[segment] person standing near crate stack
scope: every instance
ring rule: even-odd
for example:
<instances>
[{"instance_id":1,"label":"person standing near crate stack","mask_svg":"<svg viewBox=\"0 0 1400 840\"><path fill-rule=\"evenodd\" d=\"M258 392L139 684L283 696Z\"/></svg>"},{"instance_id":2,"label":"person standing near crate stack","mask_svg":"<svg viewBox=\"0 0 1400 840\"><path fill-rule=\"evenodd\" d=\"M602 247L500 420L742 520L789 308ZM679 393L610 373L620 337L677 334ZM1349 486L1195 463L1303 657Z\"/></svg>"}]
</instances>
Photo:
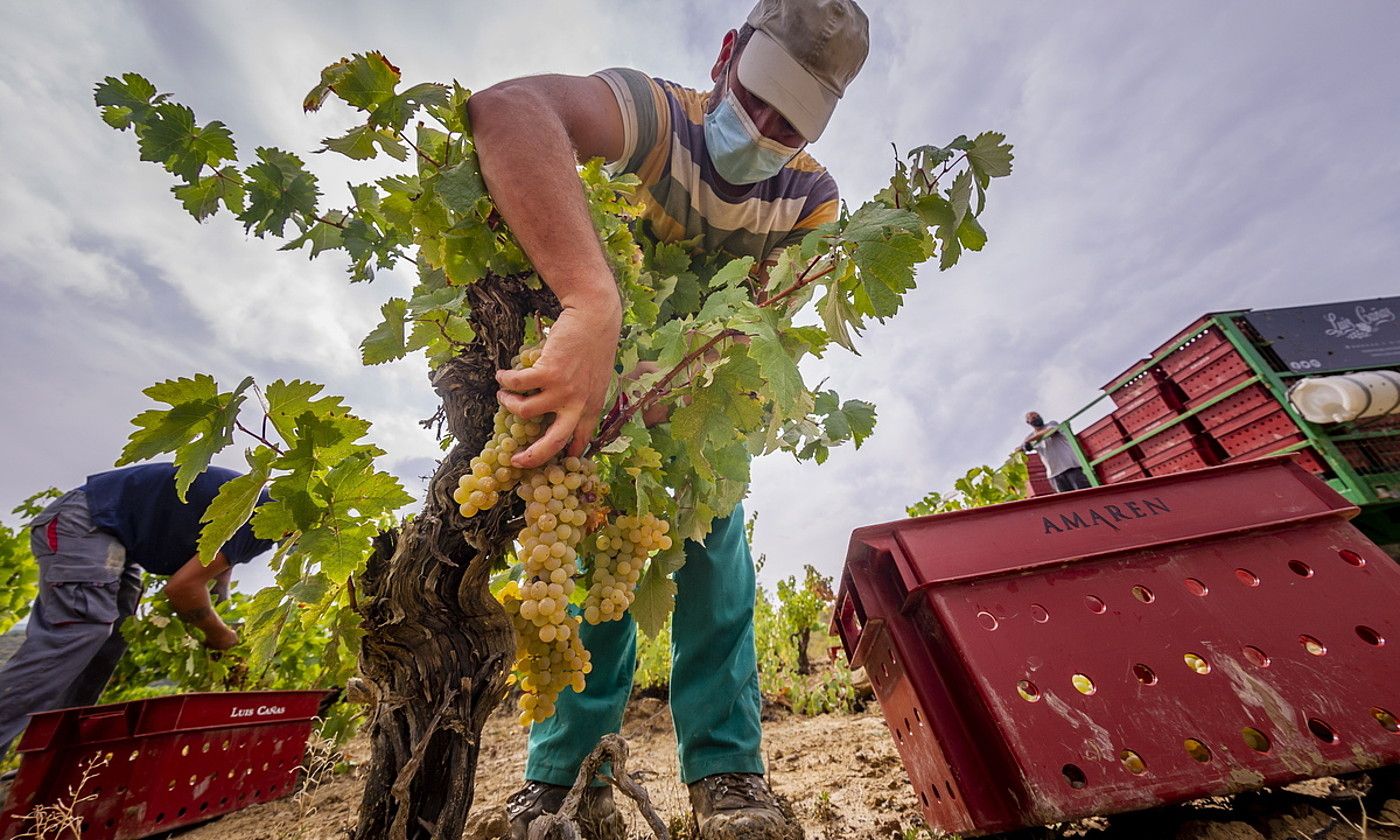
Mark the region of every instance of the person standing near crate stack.
<instances>
[{"instance_id":1,"label":"person standing near crate stack","mask_svg":"<svg viewBox=\"0 0 1400 840\"><path fill-rule=\"evenodd\" d=\"M1072 447L1066 437L1067 433L1060 426L1059 422L1046 422L1036 411L1026 413L1025 420L1035 431L1027 436L1021 447L1026 452L1034 451L1040 455L1048 477L1056 493L1089 488L1091 484L1085 475Z\"/></svg>"},{"instance_id":2,"label":"person standing near crate stack","mask_svg":"<svg viewBox=\"0 0 1400 840\"><path fill-rule=\"evenodd\" d=\"M238 643L238 635L216 614L210 597L226 598L232 567L247 562L272 547L272 541L256 538L247 522L227 541L209 565L201 564L196 549L203 515L221 487L240 473L212 466L195 478L182 503L176 494L174 464L151 463L89 475L85 484L58 497L30 524L31 548L39 566L39 591L30 614L25 641L0 671L0 757L35 712L95 704L127 647L119 625L135 611L143 592L142 572L169 577L163 590L182 621L200 630L206 647L226 651Z\"/></svg>"},{"instance_id":3,"label":"person standing near crate stack","mask_svg":"<svg viewBox=\"0 0 1400 840\"><path fill-rule=\"evenodd\" d=\"M525 418L554 413L555 420L539 441L515 457L516 467L535 467L566 447L578 455L594 433L614 373L621 313L616 285L597 238L577 176L578 161L602 156L614 170L638 175L641 224L660 241L694 243L697 251L765 261L838 215L836 182L803 148L822 134L837 103L864 63L869 47L868 18L852 0L759 0L742 27L725 33L710 74L710 91L692 90L632 69L609 69L588 77L551 75L509 80L477 93L467 102L482 173L497 208L562 306L541 361L528 370L498 372L501 404ZM686 565L677 572L671 705L677 733L680 768L703 839L801 837L801 829L781 811L763 776L759 693L753 631L755 573L745 537L741 506L715 523L704 544L686 543ZM580 630L594 665L584 693L561 695L555 716L531 728L525 786L506 804L514 839L521 840L536 817L558 810L583 761L602 735L619 730L635 667L635 623L629 617ZM626 831L607 787L593 787L583 801L581 828L589 840L621 839Z\"/></svg>"}]
</instances>

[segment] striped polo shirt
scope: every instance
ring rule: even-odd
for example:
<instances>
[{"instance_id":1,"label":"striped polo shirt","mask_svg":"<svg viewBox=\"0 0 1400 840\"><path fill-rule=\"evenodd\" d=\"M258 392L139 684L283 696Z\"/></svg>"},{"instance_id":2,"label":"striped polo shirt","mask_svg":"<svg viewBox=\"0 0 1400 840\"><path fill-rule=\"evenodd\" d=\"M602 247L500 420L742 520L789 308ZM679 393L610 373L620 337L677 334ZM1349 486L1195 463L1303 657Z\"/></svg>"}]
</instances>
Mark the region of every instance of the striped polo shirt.
<instances>
[{"instance_id":1,"label":"striped polo shirt","mask_svg":"<svg viewBox=\"0 0 1400 840\"><path fill-rule=\"evenodd\" d=\"M838 217L838 191L834 179L806 151L800 153L777 175L755 184L742 186L736 198L723 196L714 187L721 182L706 150L703 125L707 94L648 76L634 69L614 68L595 74L609 84L618 102L624 123L624 145L620 160L613 162L613 170L635 174L642 181L635 200L644 206L641 215L651 234L661 241L672 242L696 238L705 252L722 251L736 257L751 256L759 261L800 240L807 232Z\"/></svg>"}]
</instances>

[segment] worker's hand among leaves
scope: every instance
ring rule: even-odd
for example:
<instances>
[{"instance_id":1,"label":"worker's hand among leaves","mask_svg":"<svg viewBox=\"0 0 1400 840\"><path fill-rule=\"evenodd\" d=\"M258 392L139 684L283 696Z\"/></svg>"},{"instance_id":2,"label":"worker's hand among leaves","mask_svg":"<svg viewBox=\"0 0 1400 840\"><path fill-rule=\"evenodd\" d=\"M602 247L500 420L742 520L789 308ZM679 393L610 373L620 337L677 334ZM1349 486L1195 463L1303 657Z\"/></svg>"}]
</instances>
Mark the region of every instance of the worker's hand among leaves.
<instances>
[{"instance_id":1,"label":"worker's hand among leaves","mask_svg":"<svg viewBox=\"0 0 1400 840\"><path fill-rule=\"evenodd\" d=\"M615 294L587 298L582 305L571 305L567 302L545 341L541 357L534 365L523 370L500 370L496 377L501 388L497 396L502 406L521 417L529 419L552 413L554 419L534 444L513 456L515 467L529 468L541 465L566 447L571 455L581 455L595 433L613 376L621 319L620 304Z\"/></svg>"}]
</instances>

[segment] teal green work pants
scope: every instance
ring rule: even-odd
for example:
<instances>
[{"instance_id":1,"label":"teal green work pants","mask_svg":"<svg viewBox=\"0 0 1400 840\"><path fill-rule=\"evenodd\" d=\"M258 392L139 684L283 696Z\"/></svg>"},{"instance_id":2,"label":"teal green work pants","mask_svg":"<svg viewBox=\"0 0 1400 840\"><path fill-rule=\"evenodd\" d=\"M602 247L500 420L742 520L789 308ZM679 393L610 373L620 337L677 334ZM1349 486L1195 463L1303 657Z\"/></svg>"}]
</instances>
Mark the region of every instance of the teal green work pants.
<instances>
[{"instance_id":1,"label":"teal green work pants","mask_svg":"<svg viewBox=\"0 0 1400 840\"><path fill-rule=\"evenodd\" d=\"M713 774L727 772L764 773L761 757L760 699L754 636L755 571L745 535L742 504L728 518L716 521L704 545L692 542L685 543L686 564L674 574L678 589L673 620L670 702L677 738L682 781L687 784ZM559 697L555 716L531 728L526 779L560 785L572 785L582 762L605 734L619 731L632 686L636 661L636 625L629 613L622 620L582 626L581 637L591 655L592 669L583 694L566 689Z\"/></svg>"}]
</instances>

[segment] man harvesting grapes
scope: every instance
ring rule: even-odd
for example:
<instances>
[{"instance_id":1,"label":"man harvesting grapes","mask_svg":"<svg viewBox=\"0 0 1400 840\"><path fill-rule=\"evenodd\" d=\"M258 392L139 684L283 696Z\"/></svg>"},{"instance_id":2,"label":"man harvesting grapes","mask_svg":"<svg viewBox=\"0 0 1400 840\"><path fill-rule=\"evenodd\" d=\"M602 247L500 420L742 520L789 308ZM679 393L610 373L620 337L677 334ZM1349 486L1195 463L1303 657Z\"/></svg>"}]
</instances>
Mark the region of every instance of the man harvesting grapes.
<instances>
[{"instance_id":1,"label":"man harvesting grapes","mask_svg":"<svg viewBox=\"0 0 1400 840\"><path fill-rule=\"evenodd\" d=\"M516 467L537 467L562 450L580 455L596 429L614 371L622 307L575 172L579 161L601 157L641 180L637 195L645 230L663 242L696 241L702 251L763 261L837 215L837 184L803 148L817 139L869 51L867 17L852 0L760 0L740 29L726 32L711 72L713 88L705 94L628 69L612 69L587 77L548 75L507 81L477 94L468 102L477 151L494 203L563 307L541 356L529 369L499 372L501 405L522 418L554 417L538 440L513 458ZM703 838L800 837L800 830L781 813L762 775L759 689L753 636L754 572L738 509L716 522L704 544L686 543L686 564L677 572L671 696L682 773ZM558 809L583 760L602 735L619 729L634 670L636 624L627 617L581 630L594 665L584 693L560 695L555 716L531 728L526 786L508 803L514 837L525 838L531 820ZM596 838L622 838L623 825L607 787L592 788L582 810L585 830Z\"/></svg>"},{"instance_id":2,"label":"man harvesting grapes","mask_svg":"<svg viewBox=\"0 0 1400 840\"><path fill-rule=\"evenodd\" d=\"M271 547L272 542L254 537L251 524L243 524L222 547L211 564L203 565L196 553L202 518L222 485L240 475L231 470L211 466L192 481L183 501L176 494L176 465L157 462L90 475L84 485L57 498L30 525L32 551L39 565L39 588L22 645L0 671L0 755L24 727L30 714L51 709L95 704L127 647L119 625L135 611L143 592L142 572L169 577L163 591L182 620L200 630L207 648L225 650L239 643L238 634L224 623L211 605L210 584L225 598L232 566L247 562Z\"/></svg>"}]
</instances>

